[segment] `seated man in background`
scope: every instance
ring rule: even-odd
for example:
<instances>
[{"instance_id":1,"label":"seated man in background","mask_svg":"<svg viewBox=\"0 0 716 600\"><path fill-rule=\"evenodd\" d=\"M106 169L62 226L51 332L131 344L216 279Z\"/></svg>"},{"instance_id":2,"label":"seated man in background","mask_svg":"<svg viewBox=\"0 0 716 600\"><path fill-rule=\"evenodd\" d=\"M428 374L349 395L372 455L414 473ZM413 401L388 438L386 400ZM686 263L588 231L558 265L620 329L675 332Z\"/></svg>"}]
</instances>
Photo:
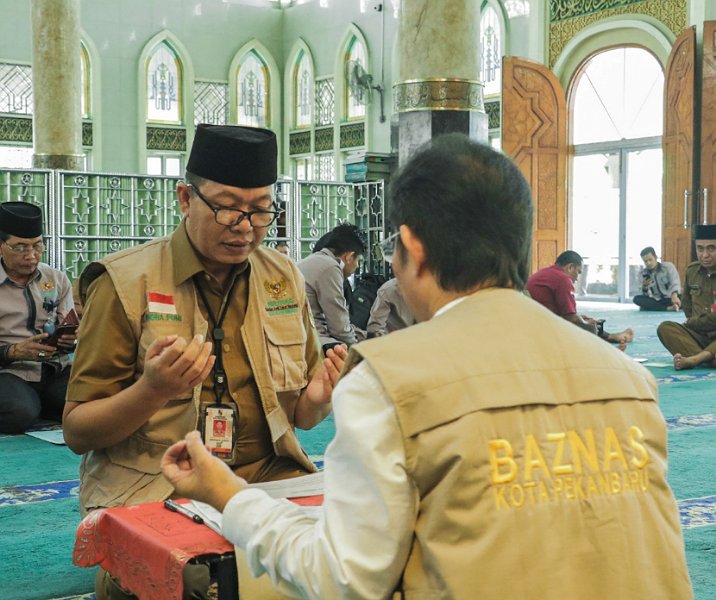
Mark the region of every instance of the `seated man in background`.
<instances>
[{"instance_id":1,"label":"seated man in background","mask_svg":"<svg viewBox=\"0 0 716 600\"><path fill-rule=\"evenodd\" d=\"M653 247L645 247L640 254L645 267L640 271L640 277L642 289L642 294L634 296L633 301L642 311L678 311L681 307L680 293L681 289L681 282L677 269L672 263L664 261L659 262Z\"/></svg>"},{"instance_id":2,"label":"seated man in background","mask_svg":"<svg viewBox=\"0 0 716 600\"><path fill-rule=\"evenodd\" d=\"M177 198L184 219L172 235L116 253L88 266L81 275L84 310L80 338L69 386L64 417L65 438L70 449L83 456L80 471L80 507L82 515L97 508L165 500L175 492L158 469L165 449L192 429L202 429L205 444L233 470L249 481L265 481L299 476L317 470L298 442L294 428L310 429L331 413L331 390L347 352L339 347L323 358L311 320L302 277L290 259L262 245L269 226L278 216L273 199L277 170L275 133L261 128L198 125L187 165L186 181L177 184ZM100 570L96 584L97 599L126 597L116 581ZM204 599L209 571L202 565L184 572L191 579L184 587Z\"/></svg>"},{"instance_id":3,"label":"seated man in background","mask_svg":"<svg viewBox=\"0 0 716 600\"><path fill-rule=\"evenodd\" d=\"M403 298L397 279L392 277L378 289L377 295L371 309L367 327L367 334L369 338L381 336L407 327L415 323L415 319ZM395 243L395 238L391 235L385 242Z\"/></svg>"},{"instance_id":4,"label":"seated man in background","mask_svg":"<svg viewBox=\"0 0 716 600\"><path fill-rule=\"evenodd\" d=\"M646 369L545 310L520 293L529 269L533 210L529 186L518 169L505 155L456 133L436 139L413 155L391 184L392 221L400 231L392 266L417 325L353 346L334 395L336 433L325 454L325 491L322 518L311 518L297 506L248 486L208 453L195 432L168 450L161 468L180 494L208 502L223 513L222 534L246 551L254 574L267 572L278 589L294 598L391 598L397 587L400 597L491 600L563 598L638 600L692 598L676 502L666 480L666 426L658 405L656 380Z\"/></svg>"},{"instance_id":5,"label":"seated man in background","mask_svg":"<svg viewBox=\"0 0 716 600\"><path fill-rule=\"evenodd\" d=\"M356 271L365 252L365 246L355 225L343 224L336 227L319 240L326 244L296 264L305 278L306 294L324 352L339 344L351 345L365 338L365 333L350 322L349 310L344 293L344 281Z\"/></svg>"},{"instance_id":6,"label":"seated man in background","mask_svg":"<svg viewBox=\"0 0 716 600\"><path fill-rule=\"evenodd\" d=\"M697 260L689 264L686 270L682 299L682 307L687 320L683 323L667 321L661 323L656 330L660 340L673 356L674 366L677 370L688 369L701 365L712 368L716 367L716 225L699 225L694 227L694 235Z\"/></svg>"},{"instance_id":7,"label":"seated man in background","mask_svg":"<svg viewBox=\"0 0 716 600\"><path fill-rule=\"evenodd\" d=\"M284 241L280 241L276 243L275 249L282 254L289 256L290 254L288 243Z\"/></svg>"},{"instance_id":8,"label":"seated man in background","mask_svg":"<svg viewBox=\"0 0 716 600\"><path fill-rule=\"evenodd\" d=\"M583 270L583 261L581 256L576 252L568 250L558 256L555 264L537 271L530 276L525 287L532 298L559 316L611 343L618 344L619 349L624 350L627 343L633 341L633 332L630 328L618 333L609 333L603 330L603 322L578 314L574 292L574 284Z\"/></svg>"},{"instance_id":9,"label":"seated man in background","mask_svg":"<svg viewBox=\"0 0 716 600\"><path fill-rule=\"evenodd\" d=\"M76 338L73 333L60 336L55 347L45 342L74 306L70 281L65 274L40 261L44 248L42 233L42 213L40 207L24 202L7 202L0 205L0 433L23 433L40 417L60 422L64 407L66 390L70 372L70 360L68 355L74 348Z\"/></svg>"}]
</instances>

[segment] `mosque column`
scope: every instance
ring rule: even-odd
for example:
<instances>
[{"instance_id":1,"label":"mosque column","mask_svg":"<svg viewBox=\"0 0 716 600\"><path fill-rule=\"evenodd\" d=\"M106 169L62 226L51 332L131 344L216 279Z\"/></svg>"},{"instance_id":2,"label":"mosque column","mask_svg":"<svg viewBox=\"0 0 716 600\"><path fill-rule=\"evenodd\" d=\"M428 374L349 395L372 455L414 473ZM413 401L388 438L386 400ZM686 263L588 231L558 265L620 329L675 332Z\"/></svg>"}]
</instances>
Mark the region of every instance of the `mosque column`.
<instances>
[{"instance_id":1,"label":"mosque column","mask_svg":"<svg viewBox=\"0 0 716 600\"><path fill-rule=\"evenodd\" d=\"M80 11L80 0L32 0L32 72L34 105L33 122L33 141L34 145L33 166L37 168L79 170L84 168L81 141L82 124L81 115Z\"/></svg>"},{"instance_id":2,"label":"mosque column","mask_svg":"<svg viewBox=\"0 0 716 600\"><path fill-rule=\"evenodd\" d=\"M480 0L402 0L399 28L399 81L393 88L395 106L399 117L398 145L400 164L404 163L420 145L442 133L461 132L476 140L488 142L488 118L484 110L483 87L479 80Z\"/></svg>"}]
</instances>

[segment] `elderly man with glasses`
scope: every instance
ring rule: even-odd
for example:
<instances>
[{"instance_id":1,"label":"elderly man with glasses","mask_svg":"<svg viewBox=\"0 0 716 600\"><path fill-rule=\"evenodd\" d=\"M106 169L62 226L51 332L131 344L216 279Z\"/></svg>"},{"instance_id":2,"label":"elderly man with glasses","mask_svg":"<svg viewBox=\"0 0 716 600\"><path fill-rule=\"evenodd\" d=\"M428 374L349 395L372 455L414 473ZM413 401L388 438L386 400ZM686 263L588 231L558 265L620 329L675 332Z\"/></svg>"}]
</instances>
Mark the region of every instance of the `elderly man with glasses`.
<instances>
[{"instance_id":1,"label":"elderly man with glasses","mask_svg":"<svg viewBox=\"0 0 716 600\"><path fill-rule=\"evenodd\" d=\"M230 126L198 125L184 181L176 189L183 220L173 235L117 253L85 268L80 285L85 312L65 410L65 438L71 450L84 455L81 470L80 505L83 514L96 508L163 500L175 493L158 468L164 450L192 429L201 429L205 445L237 474L253 482L300 476L316 470L301 447L293 428L311 429L331 412L330 393L347 352L341 347L323 357L307 304L303 278L289 257L260 244L280 212L272 199L277 175L277 147L274 133L264 129ZM124 597L109 576L97 581L98 598ZM201 574L190 597L203 597Z\"/></svg>"},{"instance_id":2,"label":"elderly man with glasses","mask_svg":"<svg viewBox=\"0 0 716 600\"><path fill-rule=\"evenodd\" d=\"M56 341L47 340L74 306L71 285L65 274L40 261L45 246L42 240L42 213L40 207L24 202L7 202L0 205L0 346L0 433L23 433L40 417L59 421L62 415L69 372L69 354L74 348L75 334L64 334Z\"/></svg>"}]
</instances>

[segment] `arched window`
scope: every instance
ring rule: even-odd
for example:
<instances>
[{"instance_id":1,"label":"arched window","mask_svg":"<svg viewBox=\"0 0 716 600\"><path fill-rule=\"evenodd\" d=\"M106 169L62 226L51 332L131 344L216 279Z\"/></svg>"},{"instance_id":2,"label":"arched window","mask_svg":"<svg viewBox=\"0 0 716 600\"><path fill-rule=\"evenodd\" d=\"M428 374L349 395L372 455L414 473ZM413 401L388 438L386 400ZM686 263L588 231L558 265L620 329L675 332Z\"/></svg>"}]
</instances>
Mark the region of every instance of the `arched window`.
<instances>
[{"instance_id":1,"label":"arched window","mask_svg":"<svg viewBox=\"0 0 716 600\"><path fill-rule=\"evenodd\" d=\"M496 11L491 5L485 4L481 12L480 25L480 79L484 86L484 92L485 96L501 94L501 61L503 53L503 34L500 20Z\"/></svg>"},{"instance_id":2,"label":"arched window","mask_svg":"<svg viewBox=\"0 0 716 600\"><path fill-rule=\"evenodd\" d=\"M293 112L294 116L293 123L294 128L302 128L311 127L313 123L312 112L313 72L310 58L306 52L301 50L298 54L294 64L293 75L293 81L294 103Z\"/></svg>"},{"instance_id":3,"label":"arched window","mask_svg":"<svg viewBox=\"0 0 716 600\"><path fill-rule=\"evenodd\" d=\"M91 102L91 95L90 91L91 87L91 70L89 54L84 43L80 43L80 50L81 78L81 115L83 119L87 119L91 118L92 109Z\"/></svg>"},{"instance_id":4,"label":"arched window","mask_svg":"<svg viewBox=\"0 0 716 600\"><path fill-rule=\"evenodd\" d=\"M577 72L571 85L573 159L571 193L572 198L571 227L572 246L584 257L583 274L577 286L578 297L604 297L625 300L642 289L637 275L642 264L639 254L644 247L653 246L659 255L662 235L662 137L664 76L662 66L652 53L641 47L623 46L600 51L586 60Z\"/></svg>"},{"instance_id":5,"label":"arched window","mask_svg":"<svg viewBox=\"0 0 716 600\"><path fill-rule=\"evenodd\" d=\"M370 90L360 83L358 73L368 73L367 60L367 54L365 46L357 37L352 36L347 43L344 58L345 72L344 101L344 114L347 120L354 120L365 119L367 111L367 105L370 94Z\"/></svg>"},{"instance_id":6,"label":"arched window","mask_svg":"<svg viewBox=\"0 0 716 600\"><path fill-rule=\"evenodd\" d=\"M237 78L237 123L241 125L270 128L270 108L269 104L270 84L268 69L266 62L256 50L250 50L239 62Z\"/></svg>"},{"instance_id":7,"label":"arched window","mask_svg":"<svg viewBox=\"0 0 716 600\"><path fill-rule=\"evenodd\" d=\"M183 111L182 104L182 98L183 76L181 63L177 54L168 43L162 42L152 50L147 61L146 74L147 104L147 122L181 124Z\"/></svg>"},{"instance_id":8,"label":"arched window","mask_svg":"<svg viewBox=\"0 0 716 600\"><path fill-rule=\"evenodd\" d=\"M657 136L662 135L663 117L663 71L660 64L650 52L638 47L623 47L599 52L585 63L574 81L573 104L573 144L581 144Z\"/></svg>"}]
</instances>

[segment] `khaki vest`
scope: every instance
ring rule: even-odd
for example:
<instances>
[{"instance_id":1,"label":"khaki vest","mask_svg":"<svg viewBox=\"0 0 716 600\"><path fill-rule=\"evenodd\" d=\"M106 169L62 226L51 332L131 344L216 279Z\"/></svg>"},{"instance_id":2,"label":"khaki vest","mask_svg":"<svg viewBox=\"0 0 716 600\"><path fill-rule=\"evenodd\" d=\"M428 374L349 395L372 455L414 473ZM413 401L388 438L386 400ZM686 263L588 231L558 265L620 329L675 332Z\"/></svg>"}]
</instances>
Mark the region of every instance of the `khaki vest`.
<instances>
[{"instance_id":1,"label":"khaki vest","mask_svg":"<svg viewBox=\"0 0 716 600\"><path fill-rule=\"evenodd\" d=\"M375 371L394 404L403 438L409 475L420 497L413 542L401 581L405 598L459 598L484 600L566 598L585 600L685 599L692 598L676 504L666 480L666 430L656 399L656 382L646 370L598 338L583 331L515 291L494 288L476 293L430 321L352 347L347 369L363 357Z\"/></svg>"},{"instance_id":2,"label":"khaki vest","mask_svg":"<svg viewBox=\"0 0 716 600\"><path fill-rule=\"evenodd\" d=\"M293 428L293 417L297 401L308 380L308 367L305 356L307 336L301 313L307 309L303 281L293 263L287 273L286 261L259 246L250 257L249 296L245 319L241 332L253 371L276 454L292 458L306 470L315 471L315 467L301 447ZM106 271L111 278L137 341L136 380L142 374L146 349L158 337L175 333L188 340L198 334L206 336L209 327L198 306L195 289L191 278L174 288L171 238L162 238L112 255L87 267L82 275L81 289L85 290L98 275ZM81 470L80 506L85 510L95 508L162 500L170 496L173 489L160 473L160 459L167 448L198 426L201 385L190 396L173 398L138 430L121 443L83 455ZM147 294L151 290L173 296L177 317L147 313Z\"/></svg>"}]
</instances>

